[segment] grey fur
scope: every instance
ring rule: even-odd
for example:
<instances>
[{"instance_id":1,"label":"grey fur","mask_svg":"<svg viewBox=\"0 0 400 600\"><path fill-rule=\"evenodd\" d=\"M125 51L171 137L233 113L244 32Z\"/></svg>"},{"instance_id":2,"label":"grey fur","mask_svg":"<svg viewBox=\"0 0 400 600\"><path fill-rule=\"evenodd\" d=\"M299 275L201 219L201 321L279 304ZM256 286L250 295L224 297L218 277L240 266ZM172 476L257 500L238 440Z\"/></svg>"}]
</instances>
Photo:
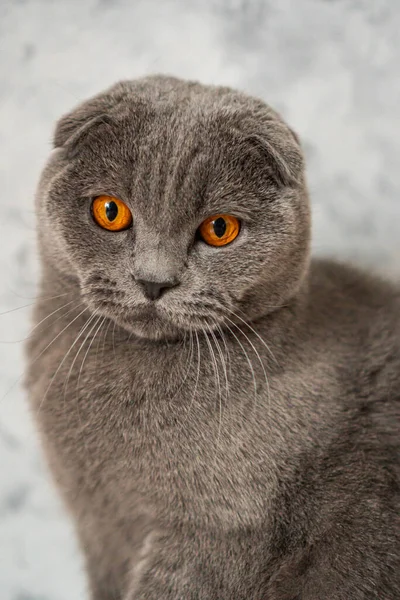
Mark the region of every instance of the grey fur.
<instances>
[{"instance_id":1,"label":"grey fur","mask_svg":"<svg viewBox=\"0 0 400 600\"><path fill-rule=\"evenodd\" d=\"M298 138L264 102L226 88L209 87L164 76L120 83L80 106L57 123L54 150L41 178L36 199L42 272L41 291L35 310L35 328L28 345L30 398L54 477L73 516L86 561L92 600L230 600L396 600L400 595L399 459L400 291L390 284L337 263L309 260L310 218L303 158ZM100 229L90 217L90 198L104 192L116 195L129 205L135 218L133 228L116 234ZM196 238L196 230L206 216L226 211L243 219L239 237L229 246L214 249ZM153 303L144 297L138 278L180 281Z\"/></svg>"}]
</instances>

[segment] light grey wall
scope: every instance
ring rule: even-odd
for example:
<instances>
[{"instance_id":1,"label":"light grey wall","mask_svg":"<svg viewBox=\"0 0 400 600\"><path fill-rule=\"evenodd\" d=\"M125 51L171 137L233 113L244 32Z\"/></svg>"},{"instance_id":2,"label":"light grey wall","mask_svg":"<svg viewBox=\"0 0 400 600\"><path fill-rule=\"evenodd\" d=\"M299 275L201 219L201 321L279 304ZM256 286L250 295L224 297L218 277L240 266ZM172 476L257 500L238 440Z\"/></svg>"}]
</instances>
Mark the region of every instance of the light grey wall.
<instances>
[{"instance_id":1,"label":"light grey wall","mask_svg":"<svg viewBox=\"0 0 400 600\"><path fill-rule=\"evenodd\" d=\"M0 266L1 270L0 311L7 311L32 302L36 273L32 203L35 182L50 147L50 139L54 120L78 101L121 78L129 78L151 72L165 72L209 82L233 85L261 96L284 114L303 140L308 160L308 176L314 207L314 252L353 260L394 273L400 274L400 120L400 43L400 3L393 0L279 0L227 1L207 0L91 1L1 0L0 5ZM64 600L83 597L84 582L70 527L44 469L18 379L23 371L20 343L3 343L19 340L28 333L29 307L0 316L0 597L5 600Z\"/></svg>"}]
</instances>

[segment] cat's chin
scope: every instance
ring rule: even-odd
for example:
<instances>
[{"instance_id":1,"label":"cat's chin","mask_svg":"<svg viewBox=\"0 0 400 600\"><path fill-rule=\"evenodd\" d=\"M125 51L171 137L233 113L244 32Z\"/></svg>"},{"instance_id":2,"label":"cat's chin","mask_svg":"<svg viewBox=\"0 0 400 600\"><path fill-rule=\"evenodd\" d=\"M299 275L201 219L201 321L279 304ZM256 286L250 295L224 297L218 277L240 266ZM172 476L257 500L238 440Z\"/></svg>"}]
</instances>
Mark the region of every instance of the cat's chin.
<instances>
[{"instance_id":1,"label":"cat's chin","mask_svg":"<svg viewBox=\"0 0 400 600\"><path fill-rule=\"evenodd\" d=\"M216 327L216 320L196 319L196 317L189 319L184 318L180 315L165 315L152 310L148 313L144 313L113 316L112 318L131 335L133 335L140 339L159 342L177 342L181 340L190 332L208 332Z\"/></svg>"},{"instance_id":2,"label":"cat's chin","mask_svg":"<svg viewBox=\"0 0 400 600\"><path fill-rule=\"evenodd\" d=\"M141 305L122 309L109 303L98 303L90 297L86 299L89 307L97 313L110 319L130 334L142 339L154 341L164 341L169 342L182 340L190 332L206 332L216 328L221 324L219 318L204 315L188 314L180 309L176 311L153 305Z\"/></svg>"},{"instance_id":3,"label":"cat's chin","mask_svg":"<svg viewBox=\"0 0 400 600\"><path fill-rule=\"evenodd\" d=\"M142 315L138 316L136 315L120 317L116 319L117 323L130 333L139 338L154 341L178 341L185 336L185 330L162 318L155 313L152 313L146 316Z\"/></svg>"},{"instance_id":4,"label":"cat's chin","mask_svg":"<svg viewBox=\"0 0 400 600\"><path fill-rule=\"evenodd\" d=\"M142 339L154 341L178 341L184 337L185 331L176 328L165 323L161 324L135 322L124 322L124 328L137 337Z\"/></svg>"}]
</instances>

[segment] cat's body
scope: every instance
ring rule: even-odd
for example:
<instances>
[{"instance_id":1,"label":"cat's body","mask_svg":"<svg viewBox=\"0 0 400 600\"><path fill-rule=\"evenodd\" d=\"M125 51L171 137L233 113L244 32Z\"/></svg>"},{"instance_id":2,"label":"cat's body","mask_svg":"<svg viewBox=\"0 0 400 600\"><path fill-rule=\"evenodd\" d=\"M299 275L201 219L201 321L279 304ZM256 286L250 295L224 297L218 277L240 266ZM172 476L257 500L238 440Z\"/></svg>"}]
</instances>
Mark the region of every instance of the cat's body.
<instances>
[{"instance_id":1,"label":"cat's body","mask_svg":"<svg viewBox=\"0 0 400 600\"><path fill-rule=\"evenodd\" d=\"M151 190L165 206L172 189L194 189L186 174L202 151L184 153L186 140L177 136L187 161L171 161L168 152L162 157L170 168L160 169L156 151L138 190L149 203L131 207L138 224L132 244L136 251L123 256L121 242L127 243L130 230L116 234L95 230L85 235L86 215L72 234L64 228L68 216L63 199L72 194L83 165L92 179L85 187L93 190L95 179L109 175L115 187L118 173L116 156L85 155L99 143L101 132L87 140L86 120L98 116L92 107L65 119L58 131L62 147L73 136L83 138L50 163L39 188L38 207L43 280L35 315L37 324L29 345L30 366L28 386L53 472L73 516L86 558L93 600L197 600L394 600L400 596L399 433L400 375L400 291L386 283L346 267L323 261L308 263L308 205L296 139L284 128L286 143L283 159L267 145L267 170L277 184L259 174L260 158L251 154L250 163L229 161L228 180L213 188L225 191L224 212L229 208L226 193L237 172L252 182L242 186L254 209L269 213L262 230L250 224L232 248L185 250L185 259L179 262L179 235L173 234L173 199L160 224L170 232L162 243L153 225L144 245L139 228L147 209L153 220ZM133 294L117 268L115 279L103 251L108 253L114 270L119 260L139 263L139 246L145 265L170 270L179 263L180 284L155 301L161 313L138 314L140 323L126 322L125 306ZM179 94L169 112L179 131L179 105L193 115L199 107L182 81L156 78L125 85L118 107L119 118L148 93L156 109L159 96ZM192 306L192 318L175 303L176 320L213 316L191 331L185 320L178 333L170 316L169 296L177 303L187 277L192 277L185 307ZM228 105L237 110L244 97L228 91L195 86L196 94L213 95L212 110L228 94ZM260 190L268 183L272 192L263 206L255 202L256 172ZM253 254L236 269L233 252L246 251L246 242ZM103 96L100 115L113 111L110 95ZM219 266L222 281L207 282ZM92 195L111 191L111 184L105 184ZM53 202L59 202L60 229L58 225ZM199 182L207 204L212 196ZM230 305L223 294L231 284ZM86 243L79 245L76 237L83 234ZM135 149L137 170L142 163ZM204 107L197 112L204 123Z\"/></svg>"}]
</instances>

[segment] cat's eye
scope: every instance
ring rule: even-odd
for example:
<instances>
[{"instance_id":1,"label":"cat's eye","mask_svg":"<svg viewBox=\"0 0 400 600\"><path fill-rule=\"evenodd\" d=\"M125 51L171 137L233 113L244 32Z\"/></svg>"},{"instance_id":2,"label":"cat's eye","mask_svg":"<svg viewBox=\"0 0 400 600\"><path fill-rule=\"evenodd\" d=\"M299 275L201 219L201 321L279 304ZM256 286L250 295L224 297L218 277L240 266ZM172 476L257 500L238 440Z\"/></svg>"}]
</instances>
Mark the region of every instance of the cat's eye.
<instances>
[{"instance_id":1,"label":"cat's eye","mask_svg":"<svg viewBox=\"0 0 400 600\"><path fill-rule=\"evenodd\" d=\"M232 242L238 235L240 231L240 222L236 217L226 214L217 214L206 219L200 226L198 231L202 239L208 244L212 246L223 246Z\"/></svg>"},{"instance_id":2,"label":"cat's eye","mask_svg":"<svg viewBox=\"0 0 400 600\"><path fill-rule=\"evenodd\" d=\"M94 221L102 228L115 232L124 230L130 227L132 223L132 215L130 209L122 201L115 197L106 195L102 195L94 198L91 208Z\"/></svg>"}]
</instances>

